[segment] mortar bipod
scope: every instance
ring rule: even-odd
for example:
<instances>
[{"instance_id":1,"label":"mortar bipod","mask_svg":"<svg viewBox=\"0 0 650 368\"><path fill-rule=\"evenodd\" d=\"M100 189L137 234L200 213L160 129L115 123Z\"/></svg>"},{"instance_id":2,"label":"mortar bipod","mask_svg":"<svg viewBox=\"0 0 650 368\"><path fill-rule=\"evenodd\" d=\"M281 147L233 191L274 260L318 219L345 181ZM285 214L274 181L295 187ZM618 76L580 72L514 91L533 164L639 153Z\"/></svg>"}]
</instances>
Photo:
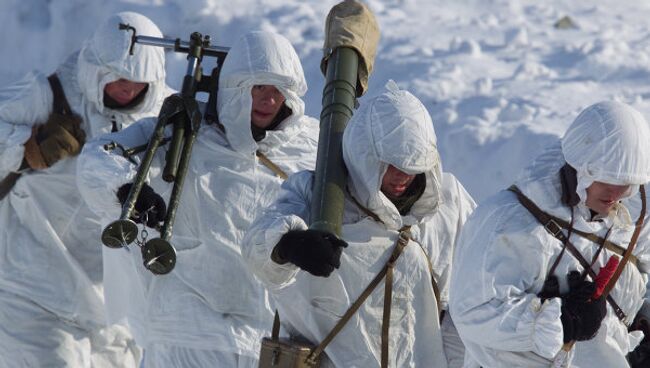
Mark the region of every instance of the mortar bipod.
<instances>
[{"instance_id":1,"label":"mortar bipod","mask_svg":"<svg viewBox=\"0 0 650 368\"><path fill-rule=\"evenodd\" d=\"M196 98L196 92L209 92L208 105L206 111L206 121L218 124L215 111L219 72L227 54L228 48L209 46L209 36L204 37L198 32L192 33L189 42L156 38L136 35L136 30L128 25L121 24L120 29L133 32L132 43L137 43L172 48L177 52L187 53L188 65L180 94L175 94L166 98L161 108L156 126L148 144L127 198L123 206L120 218L110 224L102 232L102 243L111 248L119 248L127 246L136 240L138 233L138 225L131 219L135 209L135 204L148 174L153 159L158 148L165 139L164 135L167 125L173 124L173 132L166 158L166 164L163 171L163 180L174 183L163 227L159 229L161 236L140 244L144 266L155 274L167 274L174 268L176 260L176 252L170 241L174 221L185 177L188 169L193 145L202 120L202 116ZM217 57L217 65L209 77L202 74L201 63L204 55Z\"/></svg>"}]
</instances>

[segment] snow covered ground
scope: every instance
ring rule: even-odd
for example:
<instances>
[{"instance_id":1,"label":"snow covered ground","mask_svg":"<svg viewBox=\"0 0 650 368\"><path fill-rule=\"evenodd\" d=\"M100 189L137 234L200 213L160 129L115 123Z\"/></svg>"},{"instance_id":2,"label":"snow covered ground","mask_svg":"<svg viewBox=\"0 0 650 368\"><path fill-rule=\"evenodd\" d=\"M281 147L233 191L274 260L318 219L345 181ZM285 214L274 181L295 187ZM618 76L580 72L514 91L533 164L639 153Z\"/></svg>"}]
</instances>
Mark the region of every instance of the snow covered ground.
<instances>
[{"instance_id":1,"label":"snow covered ground","mask_svg":"<svg viewBox=\"0 0 650 368\"><path fill-rule=\"evenodd\" d=\"M517 173L547 144L561 135L582 108L601 100L614 99L630 103L649 117L650 106L650 2L605 0L584 2L493 0L367 0L368 5L375 11L382 30L382 36L368 96L376 94L389 78L421 99L432 114L445 170L456 174L477 201L510 184ZM318 67L321 54L324 19L330 7L339 1L323 0L0 0L0 84L10 83L34 68L49 73L91 33L96 25L110 13L125 10L137 11L153 19L168 37L186 39L193 30L212 35L213 44L229 46L243 33L252 29L273 30L288 37L301 56L310 88L306 100L308 114L318 117L323 80ZM178 89L185 67L185 57L168 53L168 82ZM575 21L575 28L557 29L553 24L566 15Z\"/></svg>"}]
</instances>

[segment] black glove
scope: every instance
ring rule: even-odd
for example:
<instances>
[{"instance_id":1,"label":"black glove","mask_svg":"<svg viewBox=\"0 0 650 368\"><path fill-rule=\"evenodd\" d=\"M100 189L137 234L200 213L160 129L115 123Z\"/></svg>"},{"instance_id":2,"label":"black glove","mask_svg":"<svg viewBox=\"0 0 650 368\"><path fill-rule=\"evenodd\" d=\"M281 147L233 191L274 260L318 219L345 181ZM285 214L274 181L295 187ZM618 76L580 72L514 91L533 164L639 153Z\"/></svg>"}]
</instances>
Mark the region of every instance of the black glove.
<instances>
[{"instance_id":1,"label":"black glove","mask_svg":"<svg viewBox=\"0 0 650 368\"><path fill-rule=\"evenodd\" d=\"M629 331L641 330L644 334L644 338L639 345L633 351L628 354L627 358L631 368L641 368L650 367L650 321L638 313L630 328Z\"/></svg>"},{"instance_id":2,"label":"black glove","mask_svg":"<svg viewBox=\"0 0 650 368\"><path fill-rule=\"evenodd\" d=\"M155 228L160 222L164 221L166 214L166 204L161 196L154 191L150 186L145 183L144 182L135 205L135 210L130 219L137 223L143 223L143 221L146 217L146 227ZM123 206L126 201L132 186L132 183L128 183L121 186L116 193L120 204Z\"/></svg>"},{"instance_id":3,"label":"black glove","mask_svg":"<svg viewBox=\"0 0 650 368\"><path fill-rule=\"evenodd\" d=\"M564 332L564 342L589 340L595 336L606 314L606 297L601 297L594 300L590 300L596 288L595 282L584 280L578 271L572 271L567 275L567 279L569 286L569 292L562 296L561 319Z\"/></svg>"},{"instance_id":4,"label":"black glove","mask_svg":"<svg viewBox=\"0 0 650 368\"><path fill-rule=\"evenodd\" d=\"M635 350L628 354L627 358L631 368L645 368L650 367L650 340L646 337Z\"/></svg>"},{"instance_id":5,"label":"black glove","mask_svg":"<svg viewBox=\"0 0 650 368\"><path fill-rule=\"evenodd\" d=\"M555 298L556 297L560 297L559 285L559 281L555 275L550 275L545 280L541 291L536 295L540 298L543 304L547 299Z\"/></svg>"},{"instance_id":6,"label":"black glove","mask_svg":"<svg viewBox=\"0 0 650 368\"><path fill-rule=\"evenodd\" d=\"M284 234L275 247L273 252L275 256L274 260L279 263L290 262L315 276L328 277L334 270L340 268L340 259L342 252L342 248L347 247L347 243L336 236L328 232L317 230L293 230Z\"/></svg>"}]
</instances>

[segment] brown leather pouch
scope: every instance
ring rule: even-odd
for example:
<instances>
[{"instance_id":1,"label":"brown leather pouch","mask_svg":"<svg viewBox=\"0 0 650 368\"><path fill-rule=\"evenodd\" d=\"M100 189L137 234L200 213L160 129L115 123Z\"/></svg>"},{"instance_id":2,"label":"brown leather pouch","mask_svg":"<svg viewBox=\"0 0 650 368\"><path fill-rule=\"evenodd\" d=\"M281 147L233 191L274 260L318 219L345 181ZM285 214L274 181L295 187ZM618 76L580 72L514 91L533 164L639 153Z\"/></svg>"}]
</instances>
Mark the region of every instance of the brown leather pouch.
<instances>
[{"instance_id":1,"label":"brown leather pouch","mask_svg":"<svg viewBox=\"0 0 650 368\"><path fill-rule=\"evenodd\" d=\"M272 336L263 338L261 348L259 359L259 368L318 368L320 365L320 355L313 360L310 358L311 352L316 346L307 342L288 338L279 338L280 321L278 313L276 311L272 332Z\"/></svg>"},{"instance_id":2,"label":"brown leather pouch","mask_svg":"<svg viewBox=\"0 0 650 368\"><path fill-rule=\"evenodd\" d=\"M282 338L275 340L266 336L262 341L262 343L259 360L259 368L315 368L320 366L320 358L315 362L310 361L308 358L314 346L286 338Z\"/></svg>"}]
</instances>

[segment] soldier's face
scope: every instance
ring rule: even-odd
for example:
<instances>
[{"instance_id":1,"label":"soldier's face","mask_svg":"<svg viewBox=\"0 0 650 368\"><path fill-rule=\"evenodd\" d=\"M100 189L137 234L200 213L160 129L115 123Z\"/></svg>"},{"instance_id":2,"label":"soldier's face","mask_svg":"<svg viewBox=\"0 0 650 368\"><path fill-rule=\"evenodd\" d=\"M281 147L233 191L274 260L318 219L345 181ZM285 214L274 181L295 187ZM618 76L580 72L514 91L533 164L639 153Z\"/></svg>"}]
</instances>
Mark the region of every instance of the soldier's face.
<instances>
[{"instance_id":1,"label":"soldier's face","mask_svg":"<svg viewBox=\"0 0 650 368\"><path fill-rule=\"evenodd\" d=\"M614 205L620 201L630 188L630 185L616 185L608 184L596 181L589 186L586 190L587 196L585 203L590 209L601 215L607 215Z\"/></svg>"},{"instance_id":2,"label":"soldier's face","mask_svg":"<svg viewBox=\"0 0 650 368\"><path fill-rule=\"evenodd\" d=\"M400 197L406 190L413 181L416 175L411 175L403 172L392 165L389 165L387 170L382 179L381 191L385 194L391 197Z\"/></svg>"},{"instance_id":3,"label":"soldier's face","mask_svg":"<svg viewBox=\"0 0 650 368\"><path fill-rule=\"evenodd\" d=\"M134 82L124 79L119 79L119 80L109 83L105 85L104 92L115 101L121 105L128 105L138 94L142 92L148 83Z\"/></svg>"},{"instance_id":4,"label":"soldier's face","mask_svg":"<svg viewBox=\"0 0 650 368\"><path fill-rule=\"evenodd\" d=\"M257 128L266 128L272 123L280 109L286 100L282 93L273 85L254 85L251 91L252 98L251 121Z\"/></svg>"}]
</instances>

